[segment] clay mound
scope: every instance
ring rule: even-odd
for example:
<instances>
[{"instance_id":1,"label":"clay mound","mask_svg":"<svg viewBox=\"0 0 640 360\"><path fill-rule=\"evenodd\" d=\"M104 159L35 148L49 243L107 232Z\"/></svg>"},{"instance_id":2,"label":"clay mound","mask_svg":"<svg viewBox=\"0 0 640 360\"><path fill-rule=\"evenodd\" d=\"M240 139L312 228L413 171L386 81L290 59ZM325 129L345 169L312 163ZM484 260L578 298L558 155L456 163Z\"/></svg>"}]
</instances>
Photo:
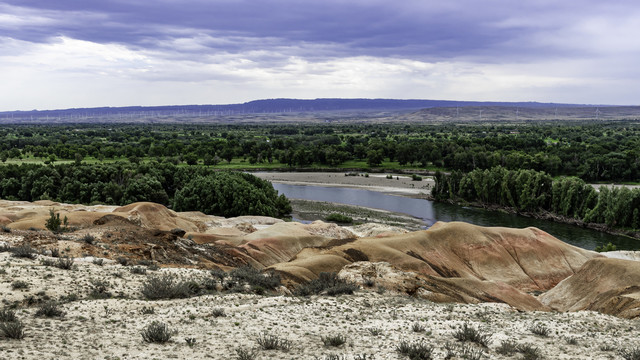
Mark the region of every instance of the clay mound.
<instances>
[{"instance_id":1,"label":"clay mound","mask_svg":"<svg viewBox=\"0 0 640 360\"><path fill-rule=\"evenodd\" d=\"M541 302L558 311L570 311L591 310L626 318L635 318L640 316L640 262L628 260L601 258L588 260L577 273L558 284L555 288L540 296Z\"/></svg>"},{"instance_id":2,"label":"clay mound","mask_svg":"<svg viewBox=\"0 0 640 360\"><path fill-rule=\"evenodd\" d=\"M345 264L334 259L341 258L348 263L362 261L379 262L384 261L403 271L415 273L431 285L423 287L443 297L465 302L482 301L503 301L521 309L546 308L525 292L548 290L580 268L584 262L599 255L567 244L536 228L519 229L499 228L486 228L459 222L448 223L439 223L430 230L379 238L362 238L340 245L299 254L291 261L285 264L274 264L272 268L293 279L308 279L318 275L320 271L339 272Z\"/></svg>"},{"instance_id":3,"label":"clay mound","mask_svg":"<svg viewBox=\"0 0 640 360\"><path fill-rule=\"evenodd\" d=\"M120 215L137 224L142 227L153 229L157 229L165 231L170 231L171 229L180 228L186 231L198 231L198 227L194 223L179 217L177 213L168 209L164 206L159 204L147 202L137 202L121 207L116 208L112 213Z\"/></svg>"},{"instance_id":4,"label":"clay mound","mask_svg":"<svg viewBox=\"0 0 640 360\"><path fill-rule=\"evenodd\" d=\"M6 225L12 222L14 221L12 220L8 217L0 215L0 225Z\"/></svg>"},{"instance_id":5,"label":"clay mound","mask_svg":"<svg viewBox=\"0 0 640 360\"><path fill-rule=\"evenodd\" d=\"M10 228L19 230L38 229L45 230L46 226L45 225L50 216L48 208L42 208L37 211L29 210L15 214L19 218L9 225ZM60 215L61 220L67 217L67 226L73 228L83 228L92 226L95 222L97 220L104 216L104 213L94 212L57 210L56 213Z\"/></svg>"}]
</instances>

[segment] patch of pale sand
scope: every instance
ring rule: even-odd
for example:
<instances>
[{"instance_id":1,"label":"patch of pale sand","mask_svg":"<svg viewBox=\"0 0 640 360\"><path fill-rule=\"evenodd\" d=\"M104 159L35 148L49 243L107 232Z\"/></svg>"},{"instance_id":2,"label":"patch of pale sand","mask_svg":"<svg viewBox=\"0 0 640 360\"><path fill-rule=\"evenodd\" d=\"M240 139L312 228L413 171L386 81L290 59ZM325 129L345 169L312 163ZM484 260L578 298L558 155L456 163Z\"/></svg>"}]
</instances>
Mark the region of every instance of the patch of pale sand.
<instances>
[{"instance_id":1,"label":"patch of pale sand","mask_svg":"<svg viewBox=\"0 0 640 360\"><path fill-rule=\"evenodd\" d=\"M600 254L605 256L609 258L628 260L640 261L640 251L639 251L620 250L622 251L617 251L601 252Z\"/></svg>"},{"instance_id":2,"label":"patch of pale sand","mask_svg":"<svg viewBox=\"0 0 640 360\"><path fill-rule=\"evenodd\" d=\"M404 175L393 175L393 179L387 179L385 174L371 174L367 177L363 176L346 176L342 173L314 172L294 172L290 173L270 172L257 172L252 174L269 181L294 185L306 185L336 187L346 187L357 188L386 193L414 196L431 193L430 192L435 183L431 177L423 177L423 181L412 181L411 177Z\"/></svg>"},{"instance_id":3,"label":"patch of pale sand","mask_svg":"<svg viewBox=\"0 0 640 360\"><path fill-rule=\"evenodd\" d=\"M503 339L536 346L546 359L615 359L615 351L601 351L603 345L610 345L617 349L638 346L640 333L637 320L627 320L591 312L560 313L518 312L504 304L437 304L404 295L362 290L351 296L328 297L316 296L305 298L286 296L264 296L241 294L207 295L187 299L156 301L141 300L140 285L153 273L173 272L185 278L202 278L210 276L207 272L193 269L163 269L143 275L132 274L129 267L109 263L101 266L85 261L77 261L75 270L64 270L40 264L39 260L16 259L0 252L0 292L6 305L43 292L52 298L75 293L81 299L59 305L66 315L61 319L34 317L38 306L20 306L16 314L25 326L25 338L21 340L0 339L0 359L152 359L165 358L188 359L228 359L236 357L235 350L240 347L257 348L256 338L263 332L277 335L291 342L292 348L287 352L275 350L259 350L258 359L323 359L330 354L346 355L349 360L360 354L374 354L376 359L400 359L395 347L402 341L422 341L434 347L435 359L445 358L447 342L460 347L452 335L464 322L491 335L488 349L471 345L491 359L508 359L514 356L501 356L495 351ZM153 321L161 321L177 332L167 344L149 344L142 341L141 330ZM92 279L109 282L108 289L120 298L101 300L88 299ZM330 335L345 335L348 343L336 348L324 346L321 337ZM533 324L542 324L551 331L548 337L535 336L529 329ZM10 289L10 283L18 280L29 282L30 290L24 291ZM223 308L227 316L215 318L211 315L214 308ZM413 332L412 325L418 321L428 332ZM196 342L192 348L187 345L185 338L194 338ZM142 314L143 308L154 308L154 314ZM576 339L577 345L567 344L567 338ZM373 335L369 329L379 329L380 335Z\"/></svg>"}]
</instances>

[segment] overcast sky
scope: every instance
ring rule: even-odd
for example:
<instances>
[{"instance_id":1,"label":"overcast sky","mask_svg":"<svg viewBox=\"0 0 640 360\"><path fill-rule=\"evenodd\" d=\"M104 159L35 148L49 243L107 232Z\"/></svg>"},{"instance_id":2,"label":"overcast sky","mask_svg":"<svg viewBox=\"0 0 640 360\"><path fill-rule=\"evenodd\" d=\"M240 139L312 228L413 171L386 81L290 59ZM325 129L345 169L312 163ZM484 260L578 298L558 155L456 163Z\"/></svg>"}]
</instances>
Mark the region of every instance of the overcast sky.
<instances>
[{"instance_id":1,"label":"overcast sky","mask_svg":"<svg viewBox=\"0 0 640 360\"><path fill-rule=\"evenodd\" d=\"M635 0L599 1L591 0L398 0L87 0L0 0L0 111L107 106L235 103L267 98L320 98L324 97L520 101L639 105L640 88L640 4Z\"/></svg>"}]
</instances>

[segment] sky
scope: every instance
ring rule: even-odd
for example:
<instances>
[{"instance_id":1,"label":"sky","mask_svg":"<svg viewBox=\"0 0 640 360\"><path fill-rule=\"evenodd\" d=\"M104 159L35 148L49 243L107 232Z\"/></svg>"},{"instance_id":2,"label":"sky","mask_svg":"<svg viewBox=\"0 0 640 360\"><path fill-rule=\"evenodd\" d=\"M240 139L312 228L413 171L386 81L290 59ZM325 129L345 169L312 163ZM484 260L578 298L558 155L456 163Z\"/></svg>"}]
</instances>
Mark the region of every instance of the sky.
<instances>
[{"instance_id":1,"label":"sky","mask_svg":"<svg viewBox=\"0 0 640 360\"><path fill-rule=\"evenodd\" d=\"M79 0L0 0L0 111L113 106L207 104L240 103L257 99L280 98L377 98L500 101L534 101L563 103L639 105L640 87L640 3L635 0L598 1L592 0L401 0Z\"/></svg>"}]
</instances>

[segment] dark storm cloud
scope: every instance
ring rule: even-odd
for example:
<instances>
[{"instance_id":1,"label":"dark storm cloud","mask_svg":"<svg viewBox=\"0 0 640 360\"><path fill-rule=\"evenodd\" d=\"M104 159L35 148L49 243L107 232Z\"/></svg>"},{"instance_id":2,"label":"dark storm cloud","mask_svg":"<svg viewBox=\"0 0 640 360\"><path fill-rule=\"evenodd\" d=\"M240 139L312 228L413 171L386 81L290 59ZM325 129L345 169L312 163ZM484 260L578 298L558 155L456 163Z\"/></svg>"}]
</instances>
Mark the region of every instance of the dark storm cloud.
<instances>
[{"instance_id":1,"label":"dark storm cloud","mask_svg":"<svg viewBox=\"0 0 640 360\"><path fill-rule=\"evenodd\" d=\"M552 2L546 2L547 6L527 5L511 1L480 1L470 0L453 2L435 1L294 1L290 0L268 1L236 1L166 0L162 1L8 0L1 3L0 12L17 17L22 21L0 27L4 36L34 42L48 42L55 37L60 36L100 43L116 43L137 48L161 48L180 38L208 37L212 40L202 39L202 47L195 52L222 51L235 53L276 47L287 48L288 55L309 56L394 56L424 59L438 59L463 56L492 57L498 52L505 56L516 54L539 55L555 49L545 49L543 45L527 43L531 33L543 30L553 31L554 24L544 23L559 13L568 18L583 10L577 9L572 13ZM533 21L529 24L508 23L514 17L540 17L540 22ZM318 54L316 48L305 53L310 45L324 46L326 54ZM233 39L233 41L214 41L217 39Z\"/></svg>"}]
</instances>

